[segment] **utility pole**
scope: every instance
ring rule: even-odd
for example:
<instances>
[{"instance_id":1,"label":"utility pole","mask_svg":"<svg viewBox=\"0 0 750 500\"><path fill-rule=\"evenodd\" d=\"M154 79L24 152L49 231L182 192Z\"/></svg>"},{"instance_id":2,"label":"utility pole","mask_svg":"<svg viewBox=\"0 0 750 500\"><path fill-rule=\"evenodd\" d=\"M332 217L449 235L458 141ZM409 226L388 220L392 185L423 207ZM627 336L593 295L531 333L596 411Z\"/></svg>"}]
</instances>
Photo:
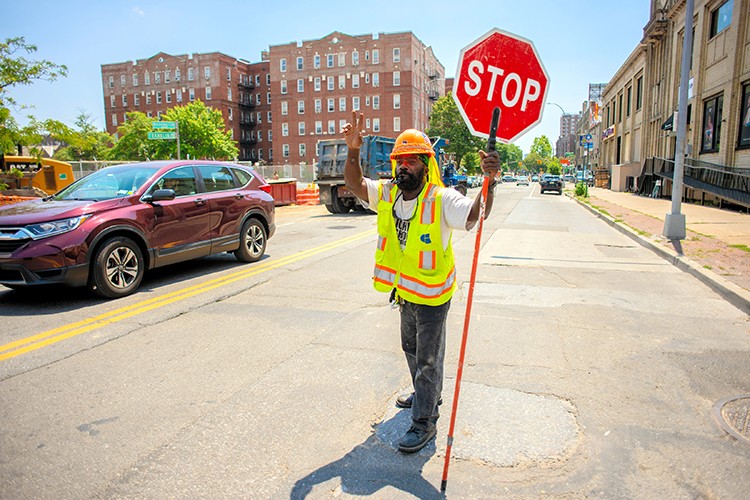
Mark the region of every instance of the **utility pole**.
<instances>
[{"instance_id":1,"label":"utility pole","mask_svg":"<svg viewBox=\"0 0 750 500\"><path fill-rule=\"evenodd\" d=\"M676 124L677 130L675 164L673 175L671 212L666 214L663 235L671 240L683 240L686 236L686 223L685 216L681 212L681 202L683 187L683 177L687 121L687 111L689 67L692 44L692 36L694 0L687 0L684 35L681 63L678 108Z\"/></svg>"}]
</instances>

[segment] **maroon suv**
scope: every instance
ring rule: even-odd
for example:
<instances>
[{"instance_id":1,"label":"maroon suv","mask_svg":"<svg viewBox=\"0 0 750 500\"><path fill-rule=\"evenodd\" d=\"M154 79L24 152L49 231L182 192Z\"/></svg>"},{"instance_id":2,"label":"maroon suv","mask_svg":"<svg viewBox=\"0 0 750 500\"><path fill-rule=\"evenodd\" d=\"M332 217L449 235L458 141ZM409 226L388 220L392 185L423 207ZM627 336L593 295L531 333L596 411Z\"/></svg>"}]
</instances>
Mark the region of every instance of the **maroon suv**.
<instances>
[{"instance_id":1,"label":"maroon suv","mask_svg":"<svg viewBox=\"0 0 750 500\"><path fill-rule=\"evenodd\" d=\"M130 295L138 288L145 270L221 252L232 252L241 262L255 262L264 255L267 240L275 232L275 212L269 184L252 168L229 163L206 161L156 161L108 167L86 176L54 195L36 200L0 207L0 284L13 288L52 284L89 287L96 293L109 299Z\"/></svg>"}]
</instances>

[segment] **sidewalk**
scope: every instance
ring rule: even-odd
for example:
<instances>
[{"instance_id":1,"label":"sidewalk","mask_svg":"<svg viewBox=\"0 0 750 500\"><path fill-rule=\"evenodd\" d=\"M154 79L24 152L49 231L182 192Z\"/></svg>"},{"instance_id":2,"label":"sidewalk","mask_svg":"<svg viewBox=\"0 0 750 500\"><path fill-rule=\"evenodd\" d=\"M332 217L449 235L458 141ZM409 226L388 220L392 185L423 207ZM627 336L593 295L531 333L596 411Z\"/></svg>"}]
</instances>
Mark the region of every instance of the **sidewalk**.
<instances>
[{"instance_id":1,"label":"sidewalk","mask_svg":"<svg viewBox=\"0 0 750 500\"><path fill-rule=\"evenodd\" d=\"M678 242L671 242L662 235L665 217L671 210L671 200L650 198L629 193L615 192L601 188L590 188L588 200L576 200L601 218L685 271L695 276L743 311L750 313L750 215L712 207L683 203L680 210L686 217L686 239ZM575 199L572 189L567 194Z\"/></svg>"}]
</instances>

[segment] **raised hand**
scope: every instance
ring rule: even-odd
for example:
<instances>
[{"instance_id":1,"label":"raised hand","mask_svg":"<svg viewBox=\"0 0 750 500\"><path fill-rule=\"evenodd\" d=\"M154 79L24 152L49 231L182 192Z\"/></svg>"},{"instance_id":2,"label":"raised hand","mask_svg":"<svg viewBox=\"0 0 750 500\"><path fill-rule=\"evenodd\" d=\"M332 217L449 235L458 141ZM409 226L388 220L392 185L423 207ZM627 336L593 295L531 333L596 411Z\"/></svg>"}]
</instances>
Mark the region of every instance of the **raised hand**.
<instances>
[{"instance_id":1,"label":"raised hand","mask_svg":"<svg viewBox=\"0 0 750 500\"><path fill-rule=\"evenodd\" d=\"M344 136L347 146L351 149L360 149L363 143L363 138L365 131L364 123L365 122L363 113L359 113L358 117L356 111L352 111L352 123L346 123L341 130L341 132Z\"/></svg>"}]
</instances>

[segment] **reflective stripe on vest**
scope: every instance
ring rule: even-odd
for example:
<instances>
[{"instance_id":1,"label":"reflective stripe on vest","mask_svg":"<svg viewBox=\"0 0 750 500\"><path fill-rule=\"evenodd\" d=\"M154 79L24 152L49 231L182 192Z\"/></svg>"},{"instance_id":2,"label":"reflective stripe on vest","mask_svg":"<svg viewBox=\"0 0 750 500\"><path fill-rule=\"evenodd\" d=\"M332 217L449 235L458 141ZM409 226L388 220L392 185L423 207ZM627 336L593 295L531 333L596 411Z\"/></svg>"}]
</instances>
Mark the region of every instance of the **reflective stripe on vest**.
<instances>
[{"instance_id":1,"label":"reflective stripe on vest","mask_svg":"<svg viewBox=\"0 0 750 500\"><path fill-rule=\"evenodd\" d=\"M434 251L420 251L419 262L419 268L426 270L434 270L435 266L436 252Z\"/></svg>"},{"instance_id":2,"label":"reflective stripe on vest","mask_svg":"<svg viewBox=\"0 0 750 500\"><path fill-rule=\"evenodd\" d=\"M452 290L456 275L454 266L451 270L445 282L438 284L427 284L415 278L406 276L402 274L399 277L398 288L409 292L425 299L435 299Z\"/></svg>"},{"instance_id":3,"label":"reflective stripe on vest","mask_svg":"<svg viewBox=\"0 0 750 500\"><path fill-rule=\"evenodd\" d=\"M374 280L380 283L384 284L388 286L393 286L396 278L396 271L383 266L376 265L374 272Z\"/></svg>"},{"instance_id":4,"label":"reflective stripe on vest","mask_svg":"<svg viewBox=\"0 0 750 500\"><path fill-rule=\"evenodd\" d=\"M435 220L435 208L436 202L433 194L438 187L434 185L429 185L429 187L425 193L422 204L420 220L422 224L432 224Z\"/></svg>"}]
</instances>

